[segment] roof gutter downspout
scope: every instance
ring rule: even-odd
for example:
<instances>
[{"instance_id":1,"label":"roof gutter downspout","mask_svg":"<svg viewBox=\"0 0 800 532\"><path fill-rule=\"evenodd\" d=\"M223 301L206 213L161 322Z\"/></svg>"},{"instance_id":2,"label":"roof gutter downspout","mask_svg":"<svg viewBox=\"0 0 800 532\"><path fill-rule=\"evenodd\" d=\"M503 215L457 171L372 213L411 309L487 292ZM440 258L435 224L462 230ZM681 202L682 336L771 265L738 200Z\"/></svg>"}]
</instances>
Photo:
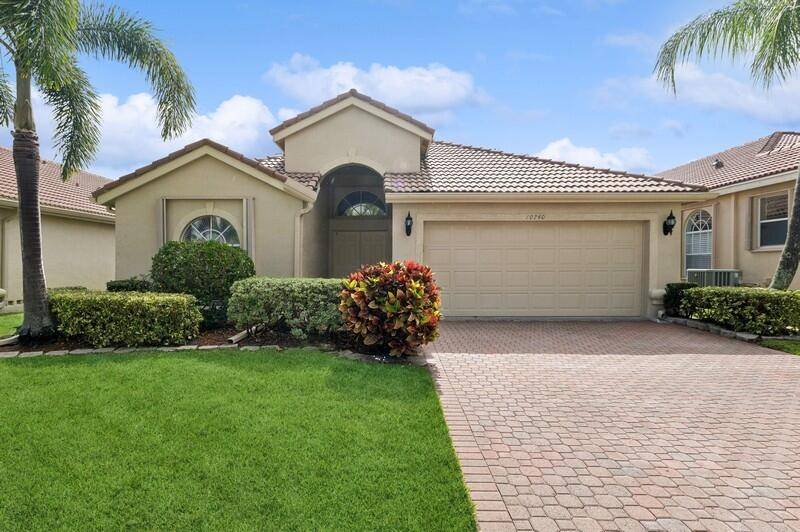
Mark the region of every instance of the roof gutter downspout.
<instances>
[{"instance_id":1,"label":"roof gutter downspout","mask_svg":"<svg viewBox=\"0 0 800 532\"><path fill-rule=\"evenodd\" d=\"M304 202L304 206L296 212L294 225L295 229L295 236L294 240L295 244L294 255L294 277L303 277L302 264L303 236L303 221L302 217L310 212L314 206L315 202Z\"/></svg>"}]
</instances>

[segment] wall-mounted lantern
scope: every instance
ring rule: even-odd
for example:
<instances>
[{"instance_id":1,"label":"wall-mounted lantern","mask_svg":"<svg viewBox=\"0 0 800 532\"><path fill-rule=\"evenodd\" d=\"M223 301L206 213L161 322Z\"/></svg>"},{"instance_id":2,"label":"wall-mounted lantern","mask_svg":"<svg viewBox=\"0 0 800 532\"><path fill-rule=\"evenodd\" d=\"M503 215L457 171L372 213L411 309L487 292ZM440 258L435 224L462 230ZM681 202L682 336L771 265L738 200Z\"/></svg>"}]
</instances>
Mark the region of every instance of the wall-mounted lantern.
<instances>
[{"instance_id":1,"label":"wall-mounted lantern","mask_svg":"<svg viewBox=\"0 0 800 532\"><path fill-rule=\"evenodd\" d=\"M672 234L674 228L676 224L676 218L671 210L669 215L663 223L663 232L664 236Z\"/></svg>"},{"instance_id":2,"label":"wall-mounted lantern","mask_svg":"<svg viewBox=\"0 0 800 532\"><path fill-rule=\"evenodd\" d=\"M407 236L410 236L412 231L413 224L413 220L411 215L409 211L405 219L405 232Z\"/></svg>"}]
</instances>

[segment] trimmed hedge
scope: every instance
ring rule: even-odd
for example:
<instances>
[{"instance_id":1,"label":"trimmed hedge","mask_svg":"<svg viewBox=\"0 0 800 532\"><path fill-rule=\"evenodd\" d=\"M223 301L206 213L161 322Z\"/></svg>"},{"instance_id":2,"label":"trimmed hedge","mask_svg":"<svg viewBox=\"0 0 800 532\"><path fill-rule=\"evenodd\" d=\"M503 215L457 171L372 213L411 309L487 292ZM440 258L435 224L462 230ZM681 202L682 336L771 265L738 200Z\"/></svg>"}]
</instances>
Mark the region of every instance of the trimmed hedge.
<instances>
[{"instance_id":1,"label":"trimmed hedge","mask_svg":"<svg viewBox=\"0 0 800 532\"><path fill-rule=\"evenodd\" d=\"M335 333L341 328L342 323L337 307L342 286L342 279L302 278L280 278L254 277L238 281L232 285L228 308L228 316L239 328L249 328L262 325L272 328L284 328L296 338L305 340L309 334L328 335Z\"/></svg>"},{"instance_id":2,"label":"trimmed hedge","mask_svg":"<svg viewBox=\"0 0 800 532\"><path fill-rule=\"evenodd\" d=\"M789 333L796 333L800 326L800 292L789 290L785 291L762 288L736 287L702 287L685 290L681 309L682 315L695 319L712 323L731 330L765 336L781 335Z\"/></svg>"},{"instance_id":3,"label":"trimmed hedge","mask_svg":"<svg viewBox=\"0 0 800 532\"><path fill-rule=\"evenodd\" d=\"M254 276L255 272L253 261L244 250L213 241L194 241L180 242L172 241L167 243L157 252L152 261L151 276L155 290L162 292L192 294L197 300L204 319L203 326L208 328L220 326L227 322L226 310L231 287L235 281Z\"/></svg>"},{"instance_id":4,"label":"trimmed hedge","mask_svg":"<svg viewBox=\"0 0 800 532\"><path fill-rule=\"evenodd\" d=\"M409 260L365 266L350 275L344 282L339 308L345 328L353 334L365 347L387 350L391 356L415 355L420 347L437 338L441 304L439 288L434 281L430 267Z\"/></svg>"},{"instance_id":5,"label":"trimmed hedge","mask_svg":"<svg viewBox=\"0 0 800 532\"><path fill-rule=\"evenodd\" d=\"M668 283L665 288L665 294L663 299L664 309L665 313L669 316L678 317L686 317L681 315L681 306L684 296L685 290L699 286L694 283Z\"/></svg>"},{"instance_id":6,"label":"trimmed hedge","mask_svg":"<svg viewBox=\"0 0 800 532\"><path fill-rule=\"evenodd\" d=\"M147 279L142 277L131 277L131 278L119 280L112 280L107 282L106 286L107 292L150 292L154 290L153 283Z\"/></svg>"},{"instance_id":7,"label":"trimmed hedge","mask_svg":"<svg viewBox=\"0 0 800 532\"><path fill-rule=\"evenodd\" d=\"M83 290L54 290L49 293L50 306L59 333L68 339L76 340L97 347L122 346L126 347L172 345L183 344L197 336L202 317L197 308L197 302L193 296L182 294L126 292L107 292Z\"/></svg>"}]
</instances>

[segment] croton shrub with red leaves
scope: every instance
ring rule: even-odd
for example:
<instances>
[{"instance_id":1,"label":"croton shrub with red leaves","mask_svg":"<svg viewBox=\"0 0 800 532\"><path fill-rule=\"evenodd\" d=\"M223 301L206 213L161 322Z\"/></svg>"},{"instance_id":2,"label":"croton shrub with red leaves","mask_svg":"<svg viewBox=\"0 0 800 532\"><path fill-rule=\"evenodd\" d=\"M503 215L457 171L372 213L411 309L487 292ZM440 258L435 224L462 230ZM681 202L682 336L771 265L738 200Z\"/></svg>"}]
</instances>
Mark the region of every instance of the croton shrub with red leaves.
<instances>
[{"instance_id":1,"label":"croton shrub with red leaves","mask_svg":"<svg viewBox=\"0 0 800 532\"><path fill-rule=\"evenodd\" d=\"M431 268L409 260L390 263L380 263L363 267L344 280L339 308L345 328L350 331L364 346L386 350L393 356L416 354L418 348L436 339L438 335L438 326L441 316L440 291L434 280Z\"/></svg>"}]
</instances>

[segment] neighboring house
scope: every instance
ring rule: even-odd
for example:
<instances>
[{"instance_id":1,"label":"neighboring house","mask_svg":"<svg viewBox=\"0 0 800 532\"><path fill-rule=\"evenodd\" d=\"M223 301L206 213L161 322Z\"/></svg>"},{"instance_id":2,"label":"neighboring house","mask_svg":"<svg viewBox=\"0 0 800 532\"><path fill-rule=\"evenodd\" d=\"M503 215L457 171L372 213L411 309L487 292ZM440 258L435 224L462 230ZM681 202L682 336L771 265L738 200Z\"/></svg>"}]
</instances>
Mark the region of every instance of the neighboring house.
<instances>
[{"instance_id":1,"label":"neighboring house","mask_svg":"<svg viewBox=\"0 0 800 532\"><path fill-rule=\"evenodd\" d=\"M81 171L65 182L60 177L61 167L56 163L43 160L40 166L40 196L44 271L49 287L82 286L93 288L105 288L105 283L114 276L114 214L92 200L92 192L110 181L100 176ZM22 269L16 178L11 149L0 148L0 286L7 291L8 306L3 311L22 310Z\"/></svg>"},{"instance_id":2,"label":"neighboring house","mask_svg":"<svg viewBox=\"0 0 800 532\"><path fill-rule=\"evenodd\" d=\"M685 205L682 210L684 247L683 268L712 268L741 270L744 284L768 285L774 273L787 235L788 219L794 199L794 187L800 161L800 132L776 132L771 135L657 174L663 178L706 187L719 197ZM796 277L791 287L800 289L800 277Z\"/></svg>"},{"instance_id":3,"label":"neighboring house","mask_svg":"<svg viewBox=\"0 0 800 532\"><path fill-rule=\"evenodd\" d=\"M97 201L116 212L116 278L147 274L153 253L167 240L214 239L243 247L255 261L258 275L342 277L363 263L394 259L415 259L431 265L443 290L444 311L451 316L643 317L656 315L665 283L681 279L681 234L666 235L662 227L672 211L678 216L684 204L716 198L703 187L635 174L586 167L434 140L434 130L411 117L352 90L282 123L270 132L283 154L255 161L207 139L197 142L95 191Z\"/></svg>"}]
</instances>

